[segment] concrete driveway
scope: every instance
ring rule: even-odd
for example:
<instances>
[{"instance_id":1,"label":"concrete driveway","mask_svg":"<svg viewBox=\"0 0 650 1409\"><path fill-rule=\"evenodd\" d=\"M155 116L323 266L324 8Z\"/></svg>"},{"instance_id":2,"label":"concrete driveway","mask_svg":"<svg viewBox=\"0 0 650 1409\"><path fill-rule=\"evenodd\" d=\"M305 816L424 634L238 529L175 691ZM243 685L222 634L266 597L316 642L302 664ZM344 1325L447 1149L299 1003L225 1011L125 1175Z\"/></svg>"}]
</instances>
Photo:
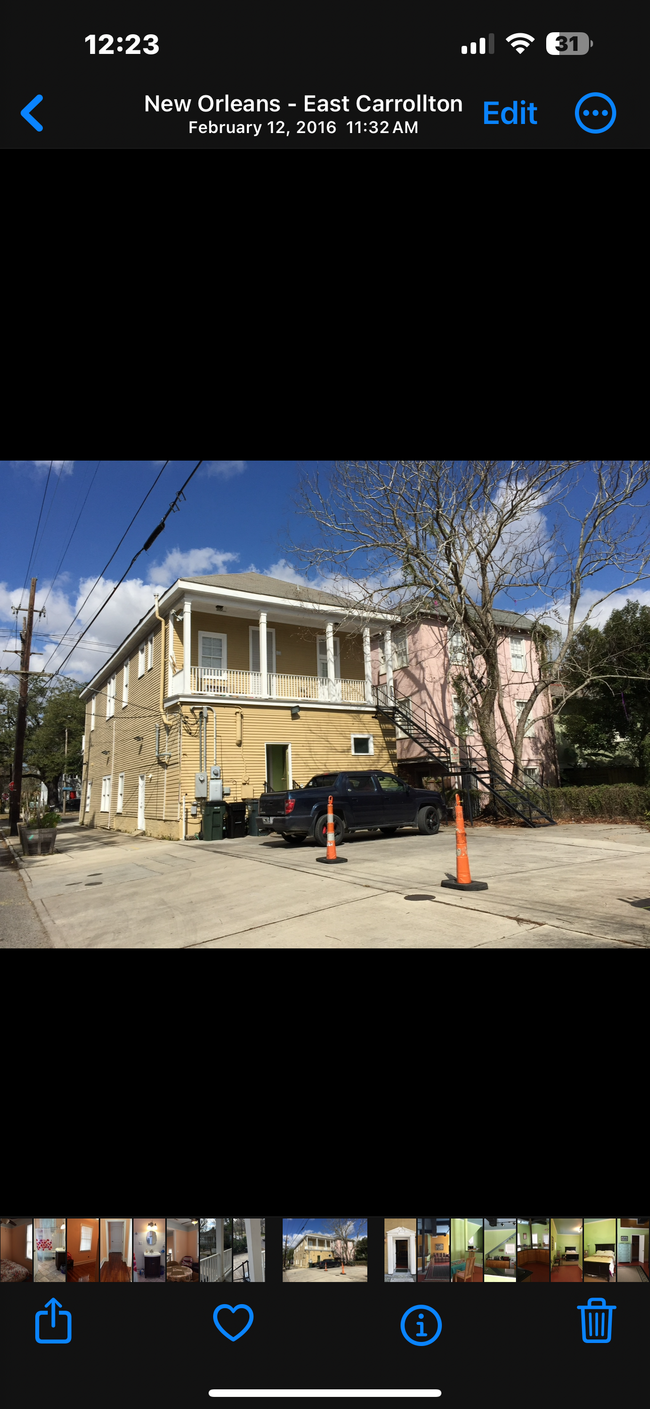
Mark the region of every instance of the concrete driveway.
<instances>
[{"instance_id":1,"label":"concrete driveway","mask_svg":"<svg viewBox=\"0 0 650 1409\"><path fill-rule=\"evenodd\" d=\"M345 1267L343 1274L340 1267L324 1269L313 1268L297 1269L291 1268L283 1272L283 1282L310 1282L317 1285L338 1282L342 1284L358 1282L368 1282L367 1264L361 1264L358 1268L351 1264Z\"/></svg>"},{"instance_id":2,"label":"concrete driveway","mask_svg":"<svg viewBox=\"0 0 650 1409\"><path fill-rule=\"evenodd\" d=\"M292 850L277 836L209 843L164 841L80 827L75 822L60 829L55 857L21 860L22 880L52 947L171 948L433 947L440 948L648 947L650 910L630 903L650 899L650 832L635 826L604 824L559 826L541 830L482 828L467 831L472 877L489 882L487 892L463 893L440 889L442 877L455 874L455 831L450 825L433 839L404 831L393 838L359 833L339 849L348 864L330 867L316 863L323 852L310 843ZM15 945L9 907L0 912L0 946Z\"/></svg>"}]
</instances>

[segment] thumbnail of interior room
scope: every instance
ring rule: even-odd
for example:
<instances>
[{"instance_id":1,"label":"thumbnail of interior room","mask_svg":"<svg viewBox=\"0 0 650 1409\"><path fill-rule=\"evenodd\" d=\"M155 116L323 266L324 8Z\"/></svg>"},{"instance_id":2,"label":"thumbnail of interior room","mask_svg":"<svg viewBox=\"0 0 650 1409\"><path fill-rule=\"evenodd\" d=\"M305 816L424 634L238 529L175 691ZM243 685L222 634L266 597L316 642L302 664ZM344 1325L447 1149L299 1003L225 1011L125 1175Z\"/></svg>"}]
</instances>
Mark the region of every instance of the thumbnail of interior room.
<instances>
[{"instance_id":1,"label":"thumbnail of interior room","mask_svg":"<svg viewBox=\"0 0 650 1409\"><path fill-rule=\"evenodd\" d=\"M67 1218L67 1282L99 1282L99 1218Z\"/></svg>"},{"instance_id":2,"label":"thumbnail of interior room","mask_svg":"<svg viewBox=\"0 0 650 1409\"><path fill-rule=\"evenodd\" d=\"M128 1218L100 1218L100 1281L105 1282L132 1282L132 1220Z\"/></svg>"},{"instance_id":3,"label":"thumbnail of interior room","mask_svg":"<svg viewBox=\"0 0 650 1409\"><path fill-rule=\"evenodd\" d=\"M0 1281L5 1282L32 1282L32 1218L1 1218L0 1223Z\"/></svg>"},{"instance_id":4,"label":"thumbnail of interior room","mask_svg":"<svg viewBox=\"0 0 650 1409\"><path fill-rule=\"evenodd\" d=\"M479 1282L483 1280L483 1218L473 1218L455 1219L451 1218L451 1229L450 1269L452 1282Z\"/></svg>"},{"instance_id":5,"label":"thumbnail of interior room","mask_svg":"<svg viewBox=\"0 0 650 1409\"><path fill-rule=\"evenodd\" d=\"M201 1282L231 1282L233 1269L232 1228L233 1222L232 1218L208 1218L199 1220L199 1273Z\"/></svg>"},{"instance_id":6,"label":"thumbnail of interior room","mask_svg":"<svg viewBox=\"0 0 650 1409\"><path fill-rule=\"evenodd\" d=\"M517 1280L528 1280L529 1274L517 1270L516 1240L516 1218L491 1217L484 1220L483 1249L484 1282L510 1282L514 1284Z\"/></svg>"},{"instance_id":7,"label":"thumbnail of interior room","mask_svg":"<svg viewBox=\"0 0 650 1409\"><path fill-rule=\"evenodd\" d=\"M34 1281L66 1282L66 1217L50 1218L36 1218L34 1220L34 1247L35 1251L34 1274Z\"/></svg>"},{"instance_id":8,"label":"thumbnail of interior room","mask_svg":"<svg viewBox=\"0 0 650 1409\"><path fill-rule=\"evenodd\" d=\"M167 1218L166 1223L166 1281L171 1282L199 1282L199 1218Z\"/></svg>"},{"instance_id":9,"label":"thumbnail of interior room","mask_svg":"<svg viewBox=\"0 0 650 1409\"><path fill-rule=\"evenodd\" d=\"M550 1222L548 1218L534 1217L530 1218L517 1218L517 1269L525 1269L528 1274L528 1280L535 1282L548 1282L550 1266Z\"/></svg>"},{"instance_id":10,"label":"thumbnail of interior room","mask_svg":"<svg viewBox=\"0 0 650 1409\"><path fill-rule=\"evenodd\" d=\"M618 1220L618 1281L649 1281L648 1263L649 1218L623 1218Z\"/></svg>"},{"instance_id":11,"label":"thumbnail of interior room","mask_svg":"<svg viewBox=\"0 0 650 1409\"><path fill-rule=\"evenodd\" d=\"M451 1227L449 1218L426 1217L417 1219L417 1282L450 1282L450 1245Z\"/></svg>"},{"instance_id":12,"label":"thumbnail of interior room","mask_svg":"<svg viewBox=\"0 0 650 1409\"><path fill-rule=\"evenodd\" d=\"M166 1263L165 1238L165 1219L133 1218L133 1281L138 1282L164 1282Z\"/></svg>"},{"instance_id":13,"label":"thumbnail of interior room","mask_svg":"<svg viewBox=\"0 0 650 1409\"><path fill-rule=\"evenodd\" d=\"M584 1252L583 1267L584 1281L599 1281L605 1283L616 1281L616 1219L584 1218Z\"/></svg>"},{"instance_id":14,"label":"thumbnail of interior room","mask_svg":"<svg viewBox=\"0 0 650 1409\"><path fill-rule=\"evenodd\" d=\"M551 1218L550 1228L551 1234L550 1244L551 1250L551 1282L583 1282L583 1218Z\"/></svg>"},{"instance_id":15,"label":"thumbnail of interior room","mask_svg":"<svg viewBox=\"0 0 650 1409\"><path fill-rule=\"evenodd\" d=\"M384 1282L414 1282L416 1278L416 1242L417 1218L390 1217L384 1219Z\"/></svg>"},{"instance_id":16,"label":"thumbnail of interior room","mask_svg":"<svg viewBox=\"0 0 650 1409\"><path fill-rule=\"evenodd\" d=\"M259 1282L265 1280L265 1218L232 1218L232 1261L234 1282Z\"/></svg>"}]
</instances>

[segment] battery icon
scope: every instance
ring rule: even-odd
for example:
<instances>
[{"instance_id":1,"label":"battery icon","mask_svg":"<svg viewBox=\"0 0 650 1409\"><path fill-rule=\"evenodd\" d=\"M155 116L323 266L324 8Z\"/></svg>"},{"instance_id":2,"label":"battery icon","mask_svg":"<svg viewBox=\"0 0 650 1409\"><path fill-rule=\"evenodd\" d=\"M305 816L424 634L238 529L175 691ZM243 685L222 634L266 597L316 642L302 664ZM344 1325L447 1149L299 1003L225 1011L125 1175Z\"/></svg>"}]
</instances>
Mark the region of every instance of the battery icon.
<instances>
[{"instance_id":1,"label":"battery icon","mask_svg":"<svg viewBox=\"0 0 650 1409\"><path fill-rule=\"evenodd\" d=\"M554 56L559 56L576 54L581 55L587 54L594 43L585 32L572 33L568 32L549 32L546 37L546 52Z\"/></svg>"}]
</instances>

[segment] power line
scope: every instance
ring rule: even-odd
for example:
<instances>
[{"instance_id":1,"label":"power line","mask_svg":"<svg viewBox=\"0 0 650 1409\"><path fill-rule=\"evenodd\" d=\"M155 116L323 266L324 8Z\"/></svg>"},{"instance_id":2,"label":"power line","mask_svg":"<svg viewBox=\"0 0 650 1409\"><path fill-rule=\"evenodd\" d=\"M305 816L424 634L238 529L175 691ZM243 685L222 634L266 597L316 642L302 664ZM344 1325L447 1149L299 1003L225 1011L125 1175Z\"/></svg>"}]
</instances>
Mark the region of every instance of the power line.
<instances>
[{"instance_id":1,"label":"power line","mask_svg":"<svg viewBox=\"0 0 650 1409\"><path fill-rule=\"evenodd\" d=\"M34 561L34 568L35 566L37 557L41 547L53 505L66 462L64 460L61 464L52 495L45 520L37 546Z\"/></svg>"},{"instance_id":2,"label":"power line","mask_svg":"<svg viewBox=\"0 0 650 1409\"><path fill-rule=\"evenodd\" d=\"M26 590L26 584L28 579L34 553L34 549L42 514L50 478L53 462L50 462L37 523L24 582L22 591ZM17 610L19 611L23 608L19 606Z\"/></svg>"},{"instance_id":3,"label":"power line","mask_svg":"<svg viewBox=\"0 0 650 1409\"><path fill-rule=\"evenodd\" d=\"M111 556L99 575L90 591L87 595L76 614L73 618L68 627L65 634L71 629L93 592L102 578L108 567L113 560L136 518L137 518L148 498L152 492L170 461L166 461L153 483L151 487L139 506L135 514L130 522ZM56 648L50 656L47 663L48 666L56 652ZM60 666L56 673L62 668Z\"/></svg>"},{"instance_id":4,"label":"power line","mask_svg":"<svg viewBox=\"0 0 650 1409\"><path fill-rule=\"evenodd\" d=\"M57 568L43 603L43 607L45 606L64 561L80 519L82 513L90 493L101 462L99 460L93 475L82 505L62 555L57 566Z\"/></svg>"},{"instance_id":5,"label":"power line","mask_svg":"<svg viewBox=\"0 0 650 1409\"><path fill-rule=\"evenodd\" d=\"M111 599L125 578L135 562L142 552L148 551L153 543L164 529L166 524L166 520L172 512L176 510L179 502L184 496L184 491L187 485L200 467L203 462L201 459L196 465L186 480L177 493L174 499L160 522L149 536L143 546L134 556L124 573L99 609L80 635L76 643L61 663L54 675L58 674L79 644L83 637ZM50 657L47 663L48 664L56 652L55 650Z\"/></svg>"}]
</instances>

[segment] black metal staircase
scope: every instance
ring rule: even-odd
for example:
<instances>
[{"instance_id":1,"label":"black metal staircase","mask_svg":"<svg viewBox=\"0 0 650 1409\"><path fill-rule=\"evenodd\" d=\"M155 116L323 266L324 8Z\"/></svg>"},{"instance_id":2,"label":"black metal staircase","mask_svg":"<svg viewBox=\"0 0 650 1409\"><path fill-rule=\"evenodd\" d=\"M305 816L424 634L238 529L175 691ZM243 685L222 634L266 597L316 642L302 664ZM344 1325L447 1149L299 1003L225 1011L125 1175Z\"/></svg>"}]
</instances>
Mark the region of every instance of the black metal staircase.
<instances>
[{"instance_id":1,"label":"black metal staircase","mask_svg":"<svg viewBox=\"0 0 650 1409\"><path fill-rule=\"evenodd\" d=\"M442 739L430 729L427 716L421 711L397 696L390 698L385 686L375 686L376 717L389 719L420 747L425 756L438 768L442 777L460 775L463 781L462 786L467 790L467 778L472 777L481 788L491 794L493 798L532 827L556 825L555 820L541 805L541 795L532 783L519 787L514 787L501 769L479 767L473 760L470 749L461 738L458 764L451 761L451 732L443 725L437 725L449 735L449 739ZM508 767L506 758L501 760Z\"/></svg>"}]
</instances>

